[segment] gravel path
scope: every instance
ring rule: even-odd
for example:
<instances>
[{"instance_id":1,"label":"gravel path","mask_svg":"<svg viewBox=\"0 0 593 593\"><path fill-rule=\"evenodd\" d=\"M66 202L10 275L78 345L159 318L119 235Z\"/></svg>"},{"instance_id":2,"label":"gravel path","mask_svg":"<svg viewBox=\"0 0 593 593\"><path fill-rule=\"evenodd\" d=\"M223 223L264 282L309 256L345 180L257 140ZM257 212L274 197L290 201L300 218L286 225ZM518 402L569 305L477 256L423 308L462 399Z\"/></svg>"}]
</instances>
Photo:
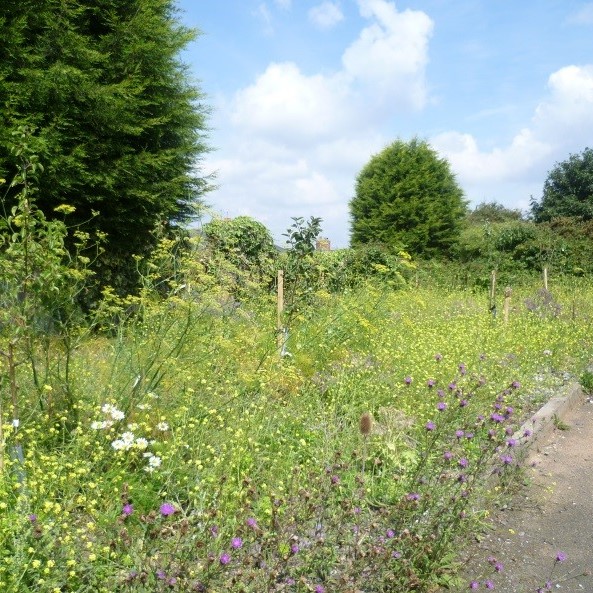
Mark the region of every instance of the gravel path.
<instances>
[{"instance_id":1,"label":"gravel path","mask_svg":"<svg viewBox=\"0 0 593 593\"><path fill-rule=\"evenodd\" d=\"M539 588L566 593L593 593L593 403L579 393L570 406L566 406L557 416L561 423L549 418L548 427L531 448L525 462L529 485L511 499L506 509L496 512L494 530L472 549L465 571L468 583L463 590L469 590L469 581L474 578L479 581L479 590L487 590L486 579L491 579L495 590L504 593L535 593ZM494 559L503 564L502 572L497 572L493 569ZM555 560L560 551L567 558L560 563ZM552 584L546 588L548 579Z\"/></svg>"}]
</instances>

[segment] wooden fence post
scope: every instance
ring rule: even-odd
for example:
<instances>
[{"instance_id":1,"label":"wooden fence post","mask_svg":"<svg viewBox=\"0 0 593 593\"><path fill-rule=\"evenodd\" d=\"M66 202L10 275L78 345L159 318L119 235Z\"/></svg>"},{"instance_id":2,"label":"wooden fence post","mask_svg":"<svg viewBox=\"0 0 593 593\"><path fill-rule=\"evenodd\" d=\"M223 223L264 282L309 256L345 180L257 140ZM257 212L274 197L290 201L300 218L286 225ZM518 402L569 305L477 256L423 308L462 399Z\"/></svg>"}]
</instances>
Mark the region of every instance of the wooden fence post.
<instances>
[{"instance_id":1,"label":"wooden fence post","mask_svg":"<svg viewBox=\"0 0 593 593\"><path fill-rule=\"evenodd\" d=\"M544 290L548 291L548 271L547 267L544 267L543 272L543 278Z\"/></svg>"},{"instance_id":2,"label":"wooden fence post","mask_svg":"<svg viewBox=\"0 0 593 593\"><path fill-rule=\"evenodd\" d=\"M284 271L279 269L277 276L277 344L279 348L282 348L284 339L283 324L284 296Z\"/></svg>"},{"instance_id":3,"label":"wooden fence post","mask_svg":"<svg viewBox=\"0 0 593 593\"><path fill-rule=\"evenodd\" d=\"M492 270L491 274L490 297L489 309L493 316L496 316L496 303L495 299L496 293L496 271Z\"/></svg>"}]
</instances>

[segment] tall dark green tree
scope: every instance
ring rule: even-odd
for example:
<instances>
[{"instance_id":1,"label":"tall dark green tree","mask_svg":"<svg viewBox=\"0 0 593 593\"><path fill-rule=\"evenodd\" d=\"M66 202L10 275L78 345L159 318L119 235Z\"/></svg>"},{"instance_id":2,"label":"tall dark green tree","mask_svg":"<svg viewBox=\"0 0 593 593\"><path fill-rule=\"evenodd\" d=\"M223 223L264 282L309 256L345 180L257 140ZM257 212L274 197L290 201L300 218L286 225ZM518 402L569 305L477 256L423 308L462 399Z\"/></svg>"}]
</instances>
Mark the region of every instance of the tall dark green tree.
<instances>
[{"instance_id":1,"label":"tall dark green tree","mask_svg":"<svg viewBox=\"0 0 593 593\"><path fill-rule=\"evenodd\" d=\"M205 141L207 111L201 92L191 80L179 54L198 33L181 26L173 0L1 0L0 5L0 177L11 178L16 171L17 159L10 149L13 132L25 125L30 132L29 146L38 155L44 171L38 176L37 204L49 217L57 205L65 203L77 208L70 221L107 234L107 248L103 266L103 281L115 282L114 273L121 278L132 253L141 254L151 247L151 231L159 221L166 228L190 220L208 187L208 180L199 173L199 163L207 149Z\"/></svg>"},{"instance_id":2,"label":"tall dark green tree","mask_svg":"<svg viewBox=\"0 0 593 593\"><path fill-rule=\"evenodd\" d=\"M414 139L408 142L398 140L373 157L357 176L355 197L350 201L351 223L351 241L354 246L374 242L397 248L403 247L416 256L430 257L448 254L458 238L466 208L462 190L458 185L447 161L439 156L425 141Z\"/></svg>"},{"instance_id":3,"label":"tall dark green tree","mask_svg":"<svg viewBox=\"0 0 593 593\"><path fill-rule=\"evenodd\" d=\"M555 165L553 169L549 172L543 188L543 194L540 202L532 201L532 214L535 221L540 222L548 221L561 217L568 217L577 218L584 221L593 220L593 149L587 148L580 154L571 154L568 159Z\"/></svg>"}]
</instances>

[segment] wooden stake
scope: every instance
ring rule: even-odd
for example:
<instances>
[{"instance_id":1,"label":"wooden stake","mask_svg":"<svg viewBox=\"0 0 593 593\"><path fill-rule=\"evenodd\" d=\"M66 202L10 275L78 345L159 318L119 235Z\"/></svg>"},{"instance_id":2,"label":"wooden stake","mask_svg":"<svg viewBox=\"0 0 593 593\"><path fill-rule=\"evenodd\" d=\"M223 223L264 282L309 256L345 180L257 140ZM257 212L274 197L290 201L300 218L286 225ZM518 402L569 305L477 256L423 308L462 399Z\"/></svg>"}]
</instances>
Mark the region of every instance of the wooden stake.
<instances>
[{"instance_id":1,"label":"wooden stake","mask_svg":"<svg viewBox=\"0 0 593 593\"><path fill-rule=\"evenodd\" d=\"M277 344L280 349L283 344L284 337L282 319L284 307L284 274L283 270L279 270L277 277Z\"/></svg>"},{"instance_id":2,"label":"wooden stake","mask_svg":"<svg viewBox=\"0 0 593 593\"><path fill-rule=\"evenodd\" d=\"M504 298L503 312L503 316L505 324L508 323L509 317L510 305L512 290L508 285L505 289Z\"/></svg>"},{"instance_id":3,"label":"wooden stake","mask_svg":"<svg viewBox=\"0 0 593 593\"><path fill-rule=\"evenodd\" d=\"M496 313L496 305L495 301L496 291L496 271L492 269L491 275L490 298L490 310L495 317Z\"/></svg>"},{"instance_id":4,"label":"wooden stake","mask_svg":"<svg viewBox=\"0 0 593 593\"><path fill-rule=\"evenodd\" d=\"M544 267L543 272L543 278L544 288L547 292L548 288L548 271L547 267Z\"/></svg>"}]
</instances>

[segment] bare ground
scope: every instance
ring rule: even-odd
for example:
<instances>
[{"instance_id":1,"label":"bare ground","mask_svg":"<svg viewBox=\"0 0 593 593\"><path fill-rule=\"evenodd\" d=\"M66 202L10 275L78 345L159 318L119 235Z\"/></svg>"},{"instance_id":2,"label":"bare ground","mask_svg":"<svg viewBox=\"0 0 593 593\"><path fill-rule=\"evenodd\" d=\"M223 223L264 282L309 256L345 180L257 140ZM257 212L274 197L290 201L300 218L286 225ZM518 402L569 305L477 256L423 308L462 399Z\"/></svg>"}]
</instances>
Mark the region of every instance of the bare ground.
<instances>
[{"instance_id":1,"label":"bare ground","mask_svg":"<svg viewBox=\"0 0 593 593\"><path fill-rule=\"evenodd\" d=\"M464 572L464 590L469 590L469 582L475 578L479 583L479 590L486 590L485 579L491 579L496 591L507 593L535 593L540 588L567 593L593 593L593 403L581 394L575 404L556 420L550 419L551 429L531 447L525 462L528 485L511 498L505 509L496 511L493 530L470 550ZM500 573L493 569L494 557L503 567ZM555 561L560 551L567 556L563 562Z\"/></svg>"}]
</instances>

